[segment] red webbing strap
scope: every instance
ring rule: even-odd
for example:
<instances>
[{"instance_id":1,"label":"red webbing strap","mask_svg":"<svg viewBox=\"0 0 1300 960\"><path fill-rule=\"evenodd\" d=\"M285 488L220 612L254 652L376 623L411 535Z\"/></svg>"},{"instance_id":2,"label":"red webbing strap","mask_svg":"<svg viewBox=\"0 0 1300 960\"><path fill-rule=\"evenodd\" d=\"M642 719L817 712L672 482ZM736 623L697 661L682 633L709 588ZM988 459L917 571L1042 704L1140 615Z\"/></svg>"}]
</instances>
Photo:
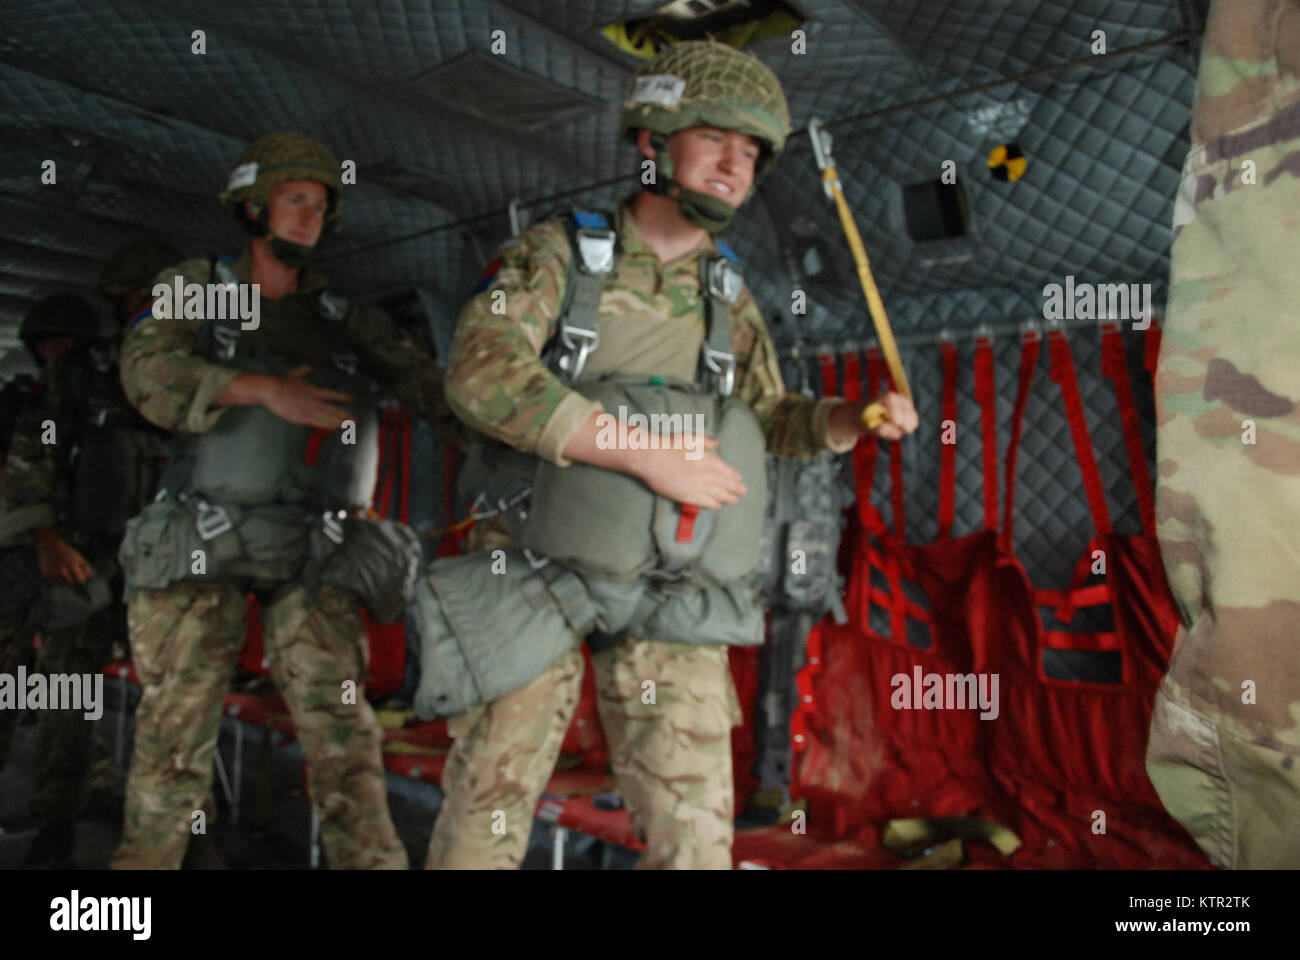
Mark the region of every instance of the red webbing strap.
<instances>
[{"instance_id":1,"label":"red webbing strap","mask_svg":"<svg viewBox=\"0 0 1300 960\"><path fill-rule=\"evenodd\" d=\"M856 496L859 518L863 528L879 536L885 534L885 526L879 512L873 503L872 496L879 445L879 440L874 436L864 436L852 451ZM877 395L884 361L878 351L870 350L867 359L867 395L873 397Z\"/></svg>"},{"instance_id":2,"label":"red webbing strap","mask_svg":"<svg viewBox=\"0 0 1300 960\"><path fill-rule=\"evenodd\" d=\"M444 455L444 499L445 525L454 525L456 515L455 506L456 483L459 464L459 450L449 441L440 439ZM440 539L436 550L438 557L455 556L465 552L469 533L468 529L461 529Z\"/></svg>"},{"instance_id":3,"label":"red webbing strap","mask_svg":"<svg viewBox=\"0 0 1300 960\"><path fill-rule=\"evenodd\" d=\"M947 423L956 424L957 411L956 394L957 366L958 358L955 344L944 342L941 346L943 370L943 394L940 457L938 538L942 540L950 539L955 509L955 433L952 443L943 442L943 434L948 430Z\"/></svg>"},{"instance_id":4,"label":"red webbing strap","mask_svg":"<svg viewBox=\"0 0 1300 960\"><path fill-rule=\"evenodd\" d=\"M693 538L694 527L700 510L699 505L687 504L680 504L679 522L676 530L675 541L681 543L690 543Z\"/></svg>"},{"instance_id":5,"label":"red webbing strap","mask_svg":"<svg viewBox=\"0 0 1300 960\"><path fill-rule=\"evenodd\" d=\"M844 372L842 397L846 400L854 403L862 401L862 392L860 358L857 351L850 351L843 355Z\"/></svg>"},{"instance_id":6,"label":"red webbing strap","mask_svg":"<svg viewBox=\"0 0 1300 960\"><path fill-rule=\"evenodd\" d=\"M976 341L974 364L974 384L975 396L980 407L982 447L984 528L992 530L997 529L998 487L997 419L992 342L984 338Z\"/></svg>"},{"instance_id":7,"label":"red webbing strap","mask_svg":"<svg viewBox=\"0 0 1300 960\"><path fill-rule=\"evenodd\" d=\"M1075 650L1108 651L1122 649L1117 632L1083 633L1076 633L1060 631L1042 630L1044 646L1060 650Z\"/></svg>"},{"instance_id":8,"label":"red webbing strap","mask_svg":"<svg viewBox=\"0 0 1300 960\"><path fill-rule=\"evenodd\" d=\"M1154 493L1149 472L1127 364L1123 337L1118 327L1108 326L1102 329L1102 369L1104 374L1112 380L1136 493L1144 533L1151 538L1156 535Z\"/></svg>"},{"instance_id":9,"label":"red webbing strap","mask_svg":"<svg viewBox=\"0 0 1300 960\"><path fill-rule=\"evenodd\" d=\"M400 523L409 524L411 489L411 414L409 410L403 409L400 414L401 420L401 445L402 451L401 500Z\"/></svg>"},{"instance_id":10,"label":"red webbing strap","mask_svg":"<svg viewBox=\"0 0 1300 960\"><path fill-rule=\"evenodd\" d=\"M1034 589L1035 602L1040 606L1055 607L1054 616L1063 623L1070 623L1077 608L1111 603L1112 593L1108 583L1101 583L1086 587L1082 586L1092 574L1093 552L1101 548L1097 538L1093 538L1078 562L1068 587L1062 591Z\"/></svg>"},{"instance_id":11,"label":"red webbing strap","mask_svg":"<svg viewBox=\"0 0 1300 960\"><path fill-rule=\"evenodd\" d=\"M314 466L318 463L320 450L324 440L333 431L322 429L317 429L309 436L304 450L303 461L307 466Z\"/></svg>"},{"instance_id":12,"label":"red webbing strap","mask_svg":"<svg viewBox=\"0 0 1300 960\"><path fill-rule=\"evenodd\" d=\"M1144 333L1144 366L1150 375L1154 378L1158 362L1158 356L1161 343L1161 328L1153 322Z\"/></svg>"},{"instance_id":13,"label":"red webbing strap","mask_svg":"<svg viewBox=\"0 0 1300 960\"><path fill-rule=\"evenodd\" d=\"M810 722L817 710L814 692L814 678L823 672L822 657L822 636L820 624L815 624L806 638L806 664L796 673L796 685L798 693L798 701L791 717L792 752L798 753L806 749L812 726ZM792 796L798 797L797 769L792 771L791 786Z\"/></svg>"},{"instance_id":14,"label":"red webbing strap","mask_svg":"<svg viewBox=\"0 0 1300 960\"><path fill-rule=\"evenodd\" d=\"M383 470L380 488L378 492L379 500L376 510L381 517L388 517L396 469L396 448L392 412L386 409L380 409L380 445Z\"/></svg>"},{"instance_id":15,"label":"red webbing strap","mask_svg":"<svg viewBox=\"0 0 1300 960\"><path fill-rule=\"evenodd\" d=\"M1039 355L1039 338L1036 333L1022 338L1022 350L1017 394L1012 414L1011 429L1006 459L1004 515L1000 541L1003 551L1011 554L1014 550L1014 503L1018 454L1025 410Z\"/></svg>"},{"instance_id":16,"label":"red webbing strap","mask_svg":"<svg viewBox=\"0 0 1300 960\"><path fill-rule=\"evenodd\" d=\"M836 382L836 367L834 355L828 354L819 354L818 359L822 381L822 398L838 396Z\"/></svg>"},{"instance_id":17,"label":"red webbing strap","mask_svg":"<svg viewBox=\"0 0 1300 960\"><path fill-rule=\"evenodd\" d=\"M902 453L901 440L894 440L890 442L890 456L891 498L895 535L901 542L905 537L905 516ZM897 390L892 377L887 373L889 388L892 392Z\"/></svg>"},{"instance_id":18,"label":"red webbing strap","mask_svg":"<svg viewBox=\"0 0 1300 960\"><path fill-rule=\"evenodd\" d=\"M1097 465L1082 403L1068 340L1061 330L1051 330L1049 334L1051 361L1050 365L1051 377L1060 386L1068 421L1095 529L1099 535L1109 534L1112 529L1103 485Z\"/></svg>"}]
</instances>

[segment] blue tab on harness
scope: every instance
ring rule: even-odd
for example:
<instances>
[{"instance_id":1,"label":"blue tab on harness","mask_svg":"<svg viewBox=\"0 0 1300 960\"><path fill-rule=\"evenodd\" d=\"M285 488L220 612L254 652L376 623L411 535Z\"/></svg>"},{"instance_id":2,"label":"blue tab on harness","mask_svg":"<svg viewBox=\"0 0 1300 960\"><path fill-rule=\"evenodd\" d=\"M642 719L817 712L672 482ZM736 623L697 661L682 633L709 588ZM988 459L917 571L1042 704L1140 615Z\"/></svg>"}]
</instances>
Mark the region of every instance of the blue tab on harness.
<instances>
[{"instance_id":1,"label":"blue tab on harness","mask_svg":"<svg viewBox=\"0 0 1300 960\"><path fill-rule=\"evenodd\" d=\"M574 220L580 227L596 229L608 229L608 222L605 216L601 213L595 212L573 211L573 216Z\"/></svg>"},{"instance_id":2,"label":"blue tab on harness","mask_svg":"<svg viewBox=\"0 0 1300 960\"><path fill-rule=\"evenodd\" d=\"M716 247L721 254L733 263L739 265L740 261L738 256L732 247L719 239L716 243Z\"/></svg>"}]
</instances>

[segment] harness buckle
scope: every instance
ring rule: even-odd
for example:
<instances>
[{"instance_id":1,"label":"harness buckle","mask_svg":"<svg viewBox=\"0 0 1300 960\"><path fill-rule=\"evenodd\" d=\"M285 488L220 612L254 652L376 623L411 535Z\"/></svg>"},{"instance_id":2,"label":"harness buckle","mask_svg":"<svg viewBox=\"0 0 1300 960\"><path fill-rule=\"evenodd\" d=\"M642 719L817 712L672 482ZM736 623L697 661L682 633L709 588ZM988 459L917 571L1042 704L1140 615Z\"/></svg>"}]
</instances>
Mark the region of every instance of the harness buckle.
<instances>
[{"instance_id":1,"label":"harness buckle","mask_svg":"<svg viewBox=\"0 0 1300 960\"><path fill-rule=\"evenodd\" d=\"M702 345L703 358L706 368L718 378L718 392L722 397L730 396L734 387L735 357L730 351L713 350L706 340Z\"/></svg>"},{"instance_id":2,"label":"harness buckle","mask_svg":"<svg viewBox=\"0 0 1300 960\"><path fill-rule=\"evenodd\" d=\"M599 342L599 330L571 326L564 322L561 326L559 335L566 352L558 361L560 368L566 372L571 380L576 380L583 371L588 355L597 349Z\"/></svg>"},{"instance_id":3,"label":"harness buckle","mask_svg":"<svg viewBox=\"0 0 1300 960\"><path fill-rule=\"evenodd\" d=\"M709 261L707 269L708 292L710 296L729 304L734 304L738 298L743 287L743 277L730 260L725 257L720 257Z\"/></svg>"},{"instance_id":4,"label":"harness buckle","mask_svg":"<svg viewBox=\"0 0 1300 960\"><path fill-rule=\"evenodd\" d=\"M219 347L217 354L220 360L231 360L235 356L239 334L230 328L221 326L214 326L212 334Z\"/></svg>"},{"instance_id":5,"label":"harness buckle","mask_svg":"<svg viewBox=\"0 0 1300 960\"><path fill-rule=\"evenodd\" d=\"M325 510L322 515L322 526L324 534L337 545L341 545L344 540L344 532L341 520L347 516L345 511L335 511Z\"/></svg>"},{"instance_id":6,"label":"harness buckle","mask_svg":"<svg viewBox=\"0 0 1300 960\"><path fill-rule=\"evenodd\" d=\"M579 265L583 272L590 275L603 275L612 271L617 237L614 230L583 226L578 228L575 232L579 257Z\"/></svg>"},{"instance_id":7,"label":"harness buckle","mask_svg":"<svg viewBox=\"0 0 1300 960\"><path fill-rule=\"evenodd\" d=\"M336 368L350 376L355 375L357 367L357 358L355 353L348 352L344 353L340 352L331 352L331 361Z\"/></svg>"},{"instance_id":8,"label":"harness buckle","mask_svg":"<svg viewBox=\"0 0 1300 960\"><path fill-rule=\"evenodd\" d=\"M201 499L197 504L198 514L196 521L196 529L202 541L209 541L233 529L233 524L226 509L222 506L214 507Z\"/></svg>"}]
</instances>

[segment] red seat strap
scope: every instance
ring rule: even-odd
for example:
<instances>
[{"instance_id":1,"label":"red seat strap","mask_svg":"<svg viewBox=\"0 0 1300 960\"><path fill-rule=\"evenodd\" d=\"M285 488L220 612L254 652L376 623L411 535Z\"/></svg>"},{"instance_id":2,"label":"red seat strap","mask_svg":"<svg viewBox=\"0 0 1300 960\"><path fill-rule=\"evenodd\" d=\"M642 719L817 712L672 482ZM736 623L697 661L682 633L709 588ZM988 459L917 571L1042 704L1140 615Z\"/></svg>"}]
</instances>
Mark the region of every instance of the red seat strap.
<instances>
[{"instance_id":1,"label":"red seat strap","mask_svg":"<svg viewBox=\"0 0 1300 960\"><path fill-rule=\"evenodd\" d=\"M952 443L942 442L950 422L955 427L957 414L956 387L958 358L955 344L944 342L941 346L943 370L942 428L941 433L940 460L938 539L950 539L955 509L955 432Z\"/></svg>"},{"instance_id":2,"label":"red seat strap","mask_svg":"<svg viewBox=\"0 0 1300 960\"><path fill-rule=\"evenodd\" d=\"M1155 537L1155 508L1153 491L1127 364L1123 337L1118 327L1108 325L1103 329L1102 358L1102 371L1113 383L1144 533L1151 537Z\"/></svg>"},{"instance_id":3,"label":"red seat strap","mask_svg":"<svg viewBox=\"0 0 1300 960\"><path fill-rule=\"evenodd\" d=\"M895 535L901 543L905 538L905 515L902 452L901 440L889 441L891 488L891 498ZM892 376L887 373L890 391L897 391Z\"/></svg>"},{"instance_id":4,"label":"red seat strap","mask_svg":"<svg viewBox=\"0 0 1300 960\"><path fill-rule=\"evenodd\" d=\"M998 466L996 400L992 343L986 339L979 339L976 344L974 367L974 381L975 395L981 411L984 523L985 529L997 529L998 495L997 464Z\"/></svg>"},{"instance_id":5,"label":"red seat strap","mask_svg":"<svg viewBox=\"0 0 1300 960\"><path fill-rule=\"evenodd\" d=\"M1150 375L1154 378L1158 362L1158 356L1161 343L1161 328L1153 321L1144 334L1144 366Z\"/></svg>"},{"instance_id":6,"label":"red seat strap","mask_svg":"<svg viewBox=\"0 0 1300 960\"><path fill-rule=\"evenodd\" d=\"M872 499L875 472L880 440L873 436L864 436L856 445L852 452L858 514L863 528L879 536L886 532L883 520ZM878 351L870 350L867 359L867 396L877 396L883 365L882 357Z\"/></svg>"},{"instance_id":7,"label":"red seat strap","mask_svg":"<svg viewBox=\"0 0 1300 960\"><path fill-rule=\"evenodd\" d=\"M1092 518L1097 534L1109 534L1112 530L1104 489L1096 461L1079 390L1068 340L1061 330L1051 330L1049 334L1052 378L1060 388Z\"/></svg>"},{"instance_id":8,"label":"red seat strap","mask_svg":"<svg viewBox=\"0 0 1300 960\"><path fill-rule=\"evenodd\" d=\"M1023 419L1038 359L1040 342L1037 333L1023 338L1017 394L1012 413L1011 429L1006 458L1004 515L1000 540L1004 552L1011 553L1014 549L1014 501L1018 453L1023 424Z\"/></svg>"},{"instance_id":9,"label":"red seat strap","mask_svg":"<svg viewBox=\"0 0 1300 960\"><path fill-rule=\"evenodd\" d=\"M818 361L821 373L822 383L822 398L838 396L836 381L837 374L834 355L828 353L818 354Z\"/></svg>"},{"instance_id":10,"label":"red seat strap","mask_svg":"<svg viewBox=\"0 0 1300 960\"><path fill-rule=\"evenodd\" d=\"M843 354L843 396L845 400L856 403L862 401L862 391L860 358L857 351L851 351Z\"/></svg>"}]
</instances>

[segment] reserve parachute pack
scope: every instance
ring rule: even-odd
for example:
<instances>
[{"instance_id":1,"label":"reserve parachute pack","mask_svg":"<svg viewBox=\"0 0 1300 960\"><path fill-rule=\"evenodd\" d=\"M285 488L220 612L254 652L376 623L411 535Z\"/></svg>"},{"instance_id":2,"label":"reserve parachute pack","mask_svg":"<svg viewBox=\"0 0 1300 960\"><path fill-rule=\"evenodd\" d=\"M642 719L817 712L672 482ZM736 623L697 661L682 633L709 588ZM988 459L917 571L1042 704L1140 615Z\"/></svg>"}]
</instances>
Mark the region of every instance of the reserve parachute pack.
<instances>
[{"instance_id":1,"label":"reserve parachute pack","mask_svg":"<svg viewBox=\"0 0 1300 960\"><path fill-rule=\"evenodd\" d=\"M136 589L162 589L177 581L242 579L262 584L289 581L340 586L356 591L380 623L401 619L418 571L419 547L414 534L398 522L365 517L372 498L378 466L378 389L359 372L357 357L346 337L347 300L328 293L279 301L255 330L242 330L239 317L205 318L200 334L201 348L210 361L246 372L283 375L302 365L311 366L310 383L354 396L345 405L354 418L340 430L329 432L287 422L259 405L228 408L211 431L196 435L176 435L171 464L158 499L131 522L121 552L129 596ZM212 265L212 276L226 285L239 282L225 261Z\"/></svg>"},{"instance_id":2,"label":"reserve parachute pack","mask_svg":"<svg viewBox=\"0 0 1300 960\"><path fill-rule=\"evenodd\" d=\"M503 515L517 546L434 561L417 585L413 623L419 636L422 672L415 708L424 716L453 715L523 686L593 633L614 642L625 636L697 645L758 645L763 641L762 611L752 577L759 558L766 493L765 440L752 409L732 393L736 382L729 313L744 283L731 250L719 242L722 257L701 260L701 284L706 320L702 338L681 337L683 356L673 369L695 370L696 378L596 373L589 364L600 343L598 312L604 280L614 269L618 239L606 215L578 212L565 219L572 255L555 335L543 353L543 360L579 394L599 402L610 416L610 430L622 418L642 417L662 431L677 425L719 439L717 454L740 473L749 492L737 503L715 511L685 506L655 494L640 479L577 462L563 468L485 438L477 441L462 473L461 489L473 497L476 519Z\"/></svg>"}]
</instances>

